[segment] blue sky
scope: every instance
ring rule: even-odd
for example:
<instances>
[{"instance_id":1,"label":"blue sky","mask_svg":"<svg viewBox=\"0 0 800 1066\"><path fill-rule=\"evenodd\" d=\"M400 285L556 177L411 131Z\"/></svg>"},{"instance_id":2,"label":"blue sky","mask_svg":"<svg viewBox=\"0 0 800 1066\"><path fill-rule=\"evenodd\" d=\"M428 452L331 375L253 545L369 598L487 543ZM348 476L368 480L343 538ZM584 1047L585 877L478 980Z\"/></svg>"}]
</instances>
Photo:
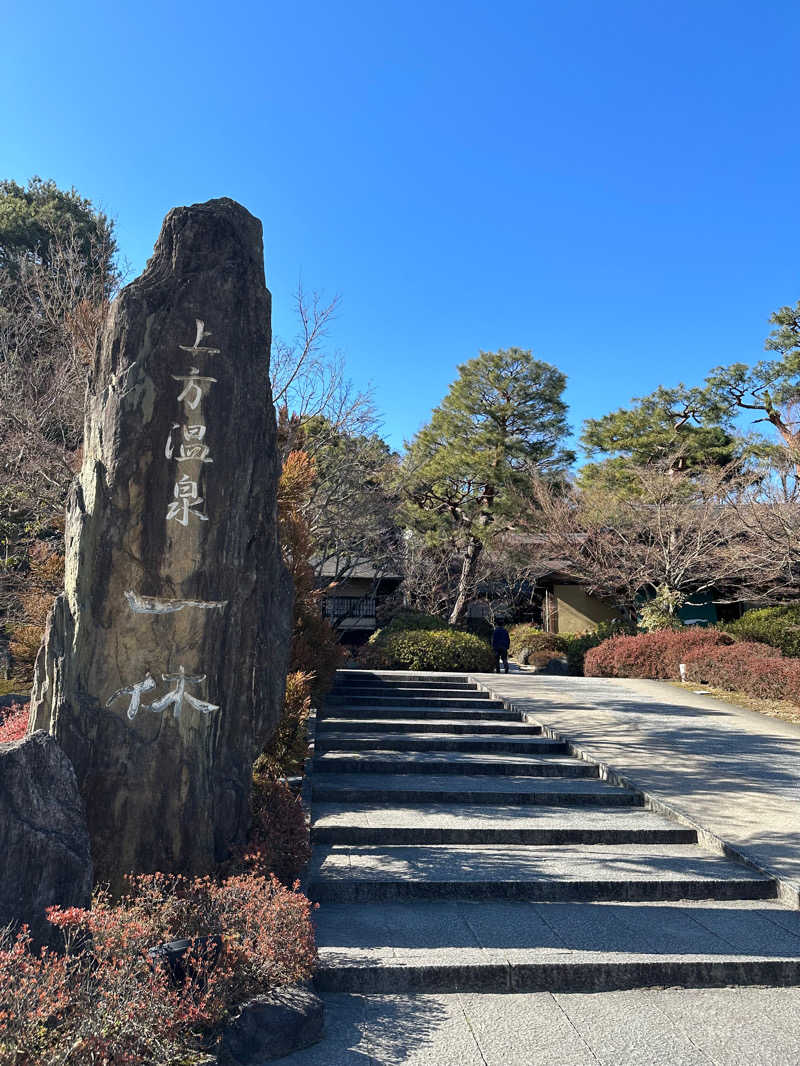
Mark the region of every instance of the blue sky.
<instances>
[{"instance_id":1,"label":"blue sky","mask_svg":"<svg viewBox=\"0 0 800 1066\"><path fill-rule=\"evenodd\" d=\"M425 422L463 362L481 350L521 346L565 371L573 426L664 384L699 381L715 364L759 358L771 309L800 299L798 236L800 6L795 3L677 0L461 3L404 1L320 3L104 3L56 1L46 6L8 4L0 44L0 176L23 181L37 173L89 196L117 218L119 243L135 275L142 269L169 208L227 194L263 220L268 281L274 297L274 331L293 334L292 295L298 283L343 298L332 338L358 387L373 383L387 438L397 446Z\"/></svg>"}]
</instances>

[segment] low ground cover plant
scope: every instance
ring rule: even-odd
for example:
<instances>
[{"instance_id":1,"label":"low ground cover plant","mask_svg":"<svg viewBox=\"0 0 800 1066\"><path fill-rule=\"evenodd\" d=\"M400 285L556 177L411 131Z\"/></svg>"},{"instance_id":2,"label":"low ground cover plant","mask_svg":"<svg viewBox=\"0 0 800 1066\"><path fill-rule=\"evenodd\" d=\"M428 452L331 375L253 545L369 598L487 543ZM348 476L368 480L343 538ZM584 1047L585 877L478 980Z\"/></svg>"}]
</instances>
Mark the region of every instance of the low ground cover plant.
<instances>
[{"instance_id":1,"label":"low ground cover plant","mask_svg":"<svg viewBox=\"0 0 800 1066\"><path fill-rule=\"evenodd\" d=\"M6 743L20 739L25 735L27 729L29 714L29 704L19 704L15 703L6 708L0 708L0 743Z\"/></svg>"},{"instance_id":2,"label":"low ground cover plant","mask_svg":"<svg viewBox=\"0 0 800 1066\"><path fill-rule=\"evenodd\" d=\"M276 879L249 872L219 880L151 874L130 879L128 894L115 903L102 891L96 892L91 910L50 908L47 918L64 933L65 953L35 952L26 931L0 938L0 1063L4 1066L114 1066L190 1064L203 1049L213 1048L220 1025L237 1005L271 988L310 977L316 954L310 902L294 888L287 888ZM182 961L183 983L177 981L169 968L147 953L157 944L190 937L190 949Z\"/></svg>"},{"instance_id":3,"label":"low ground cover plant","mask_svg":"<svg viewBox=\"0 0 800 1066\"><path fill-rule=\"evenodd\" d=\"M450 628L442 629L406 630L393 631L389 627L376 632L370 639L364 659L366 666L423 671L491 671L494 665L494 656L488 643L472 634Z\"/></svg>"},{"instance_id":4,"label":"low ground cover plant","mask_svg":"<svg viewBox=\"0 0 800 1066\"><path fill-rule=\"evenodd\" d=\"M754 609L746 612L742 617L725 625L724 629L738 639L766 644L780 649L786 657L800 657L800 605L785 605L776 607Z\"/></svg>"}]
</instances>

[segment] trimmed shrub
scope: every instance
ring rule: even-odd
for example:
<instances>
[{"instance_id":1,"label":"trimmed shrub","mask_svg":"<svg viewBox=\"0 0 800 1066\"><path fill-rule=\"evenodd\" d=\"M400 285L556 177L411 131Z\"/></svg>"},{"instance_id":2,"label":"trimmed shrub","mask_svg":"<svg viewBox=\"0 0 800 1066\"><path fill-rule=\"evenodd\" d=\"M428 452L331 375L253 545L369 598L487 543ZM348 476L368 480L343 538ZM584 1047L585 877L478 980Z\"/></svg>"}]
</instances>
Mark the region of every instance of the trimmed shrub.
<instances>
[{"instance_id":1,"label":"trimmed shrub","mask_svg":"<svg viewBox=\"0 0 800 1066\"><path fill-rule=\"evenodd\" d=\"M614 677L630 677L656 679L671 679L679 676L678 663L685 662L688 654L696 649L711 648L732 643L732 638L718 631L693 627L686 627L679 631L664 630L632 636L622 636L614 637L587 651L585 657L585 676Z\"/></svg>"},{"instance_id":2,"label":"trimmed shrub","mask_svg":"<svg viewBox=\"0 0 800 1066\"><path fill-rule=\"evenodd\" d=\"M557 634L546 632L531 624L523 623L509 627L510 645L509 652L512 657L517 657L526 647L531 653L543 651L548 651L560 654L566 654L568 647L568 642L566 638Z\"/></svg>"},{"instance_id":3,"label":"trimmed shrub","mask_svg":"<svg viewBox=\"0 0 800 1066\"><path fill-rule=\"evenodd\" d=\"M724 629L739 639L767 644L780 649L784 655L792 658L800 657L800 606L789 605L747 611L740 619L725 624Z\"/></svg>"},{"instance_id":4,"label":"trimmed shrub","mask_svg":"<svg viewBox=\"0 0 800 1066\"><path fill-rule=\"evenodd\" d=\"M687 680L764 699L782 699L800 703L800 661L783 658L779 650L765 644L740 642L729 646L696 649L686 655Z\"/></svg>"},{"instance_id":5,"label":"trimmed shrub","mask_svg":"<svg viewBox=\"0 0 800 1066\"><path fill-rule=\"evenodd\" d=\"M566 651L570 675L581 677L584 673L584 662L586 653L614 636L629 635L635 635L637 631L635 626L617 619L606 622L602 622L597 625L596 629L577 634L565 634L563 638L567 645Z\"/></svg>"},{"instance_id":6,"label":"trimmed shrub","mask_svg":"<svg viewBox=\"0 0 800 1066\"><path fill-rule=\"evenodd\" d=\"M491 671L494 666L493 652L488 644L474 635L453 629L408 630L393 632L388 628L377 632L369 639L370 651L368 658L374 665L392 669L403 669L419 671Z\"/></svg>"}]
</instances>

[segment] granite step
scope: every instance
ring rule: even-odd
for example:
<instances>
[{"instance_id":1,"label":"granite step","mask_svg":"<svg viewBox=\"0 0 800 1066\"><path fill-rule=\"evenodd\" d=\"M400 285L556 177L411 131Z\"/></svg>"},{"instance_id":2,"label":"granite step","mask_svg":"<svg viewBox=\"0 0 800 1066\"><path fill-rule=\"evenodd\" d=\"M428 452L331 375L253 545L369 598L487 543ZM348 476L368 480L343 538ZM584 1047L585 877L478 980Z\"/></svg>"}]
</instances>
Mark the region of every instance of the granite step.
<instances>
[{"instance_id":1,"label":"granite step","mask_svg":"<svg viewBox=\"0 0 800 1066\"><path fill-rule=\"evenodd\" d=\"M385 802L354 804L333 803L315 803L311 834L313 843L374 846L462 844L563 845L697 843L697 832L640 808L621 813L615 808L567 809L554 807L520 808L510 805L467 805L456 807L440 803L420 806L392 804Z\"/></svg>"},{"instance_id":2,"label":"granite step","mask_svg":"<svg viewBox=\"0 0 800 1066\"><path fill-rule=\"evenodd\" d=\"M400 686L425 684L434 687L446 686L469 687L476 687L476 682L464 674L428 673L420 672L341 669L336 672L336 684L364 683L373 684L389 684Z\"/></svg>"},{"instance_id":3,"label":"granite step","mask_svg":"<svg viewBox=\"0 0 800 1066\"><path fill-rule=\"evenodd\" d=\"M492 720L490 721L521 723L521 715L517 712L487 708L483 706L454 708L417 706L411 708L335 705L330 708L323 707L318 714L319 720L325 720L331 717L345 716L349 719L362 718L369 720L394 720L412 718L416 720L473 721Z\"/></svg>"},{"instance_id":4,"label":"granite step","mask_svg":"<svg viewBox=\"0 0 800 1066\"><path fill-rule=\"evenodd\" d=\"M367 773L345 774L316 773L311 777L312 800L316 812L318 803L371 803L377 800L389 803L482 805L563 806L643 807L644 800L640 793L608 784L595 778L524 777L520 776L496 777L459 774L435 775L371 774Z\"/></svg>"},{"instance_id":5,"label":"granite step","mask_svg":"<svg viewBox=\"0 0 800 1066\"><path fill-rule=\"evenodd\" d=\"M472 902L386 903L379 907L335 903L323 904L317 914L320 965L315 981L322 990L372 993L497 992L598 992L616 989L658 987L717 987L725 985L790 985L800 983L800 914L769 901L720 900L647 903Z\"/></svg>"},{"instance_id":6,"label":"granite step","mask_svg":"<svg viewBox=\"0 0 800 1066\"><path fill-rule=\"evenodd\" d=\"M751 899L774 898L777 890L775 881L749 868L706 853L691 845L598 844L591 847L564 845L558 847L498 845L385 846L316 845L309 874L309 895L319 902L356 903L439 899L568 901L642 901L692 899Z\"/></svg>"},{"instance_id":7,"label":"granite step","mask_svg":"<svg viewBox=\"0 0 800 1066\"><path fill-rule=\"evenodd\" d=\"M515 736L506 736L494 734L482 735L415 732L390 733L386 732L339 732L325 728L316 735L317 753L340 751L389 751L418 753L439 752L509 753L517 754L564 753L568 750L564 742L539 735Z\"/></svg>"},{"instance_id":8,"label":"granite step","mask_svg":"<svg viewBox=\"0 0 800 1066\"><path fill-rule=\"evenodd\" d=\"M501 776L593 778L599 777L598 766L582 761L546 753L521 756L490 752L449 751L419 751L411 752L375 749L367 751L350 750L316 753L313 765L314 772L333 773L406 774L410 776L420 774L467 774L479 776Z\"/></svg>"},{"instance_id":9,"label":"granite step","mask_svg":"<svg viewBox=\"0 0 800 1066\"><path fill-rule=\"evenodd\" d=\"M507 722L486 718L477 717L469 721L450 719L422 720L418 718L391 718L393 719L343 717L326 715L318 721L317 736L330 731L338 733L394 733L399 731L417 734L424 733L461 734L517 736L530 736L541 734L541 726L515 721Z\"/></svg>"},{"instance_id":10,"label":"granite step","mask_svg":"<svg viewBox=\"0 0 800 1066\"><path fill-rule=\"evenodd\" d=\"M458 687L452 686L434 687L427 685L407 685L403 686L385 685L381 686L360 684L344 686L338 684L332 689L330 694L337 697L360 696L425 696L451 698L456 697L469 700L484 701L490 698L489 694L473 687Z\"/></svg>"},{"instance_id":11,"label":"granite step","mask_svg":"<svg viewBox=\"0 0 800 1066\"><path fill-rule=\"evenodd\" d=\"M503 709L503 701L490 699L487 695L480 699L459 695L437 696L399 693L395 695L339 695L334 691L325 698L325 705L334 707L345 706L405 707L437 707L471 709L479 705L481 709L490 708Z\"/></svg>"}]
</instances>

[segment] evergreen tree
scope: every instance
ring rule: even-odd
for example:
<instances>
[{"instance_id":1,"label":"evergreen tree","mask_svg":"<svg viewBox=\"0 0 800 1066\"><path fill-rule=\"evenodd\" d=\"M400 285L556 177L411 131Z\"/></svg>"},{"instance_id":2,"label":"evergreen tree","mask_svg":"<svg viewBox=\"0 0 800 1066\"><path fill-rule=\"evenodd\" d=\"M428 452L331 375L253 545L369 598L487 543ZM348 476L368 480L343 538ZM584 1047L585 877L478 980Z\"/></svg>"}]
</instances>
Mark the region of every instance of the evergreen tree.
<instances>
[{"instance_id":1,"label":"evergreen tree","mask_svg":"<svg viewBox=\"0 0 800 1066\"><path fill-rule=\"evenodd\" d=\"M774 451L800 474L800 426L796 412L800 403L800 300L793 307L784 306L770 316L770 321L775 327L765 341L765 350L776 353L777 358L762 360L752 366L740 363L715 368L707 379L704 396L708 412L721 418L747 413L757 422L768 422L778 432L782 447Z\"/></svg>"},{"instance_id":2,"label":"evergreen tree","mask_svg":"<svg viewBox=\"0 0 800 1066\"><path fill-rule=\"evenodd\" d=\"M589 419L584 424L581 442L589 457L603 457L600 462L586 464L579 472L580 483L586 487L602 486L633 490L637 480L630 475L633 468L668 462L675 472L701 472L712 467L727 466L736 458L740 445L721 421L715 421L713 415L724 418L721 412L710 412L703 391L680 386L671 389L660 387L647 396L634 399L632 407L619 409L598 419Z\"/></svg>"},{"instance_id":3,"label":"evergreen tree","mask_svg":"<svg viewBox=\"0 0 800 1066\"><path fill-rule=\"evenodd\" d=\"M0 180L0 269L14 279L18 279L25 263L32 260L49 267L55 267L55 259L63 254L63 246L72 244L81 258L85 274L92 277L101 277L104 295L109 296L118 281L115 259L117 251L113 222L101 211L96 210L90 200L81 196L75 189L60 190L54 181L33 177L25 187L12 180Z\"/></svg>"},{"instance_id":4,"label":"evergreen tree","mask_svg":"<svg viewBox=\"0 0 800 1066\"><path fill-rule=\"evenodd\" d=\"M451 625L460 621L465 613L471 584L483 548L492 536L513 526L518 497L532 473L561 477L574 456L561 445L567 433L566 406L561 398L567 379L557 368L533 358L531 351L514 348L483 353L459 367L459 375L430 421L408 446L402 469L405 523L433 544L449 544L461 562L457 596L450 615Z\"/></svg>"}]
</instances>

